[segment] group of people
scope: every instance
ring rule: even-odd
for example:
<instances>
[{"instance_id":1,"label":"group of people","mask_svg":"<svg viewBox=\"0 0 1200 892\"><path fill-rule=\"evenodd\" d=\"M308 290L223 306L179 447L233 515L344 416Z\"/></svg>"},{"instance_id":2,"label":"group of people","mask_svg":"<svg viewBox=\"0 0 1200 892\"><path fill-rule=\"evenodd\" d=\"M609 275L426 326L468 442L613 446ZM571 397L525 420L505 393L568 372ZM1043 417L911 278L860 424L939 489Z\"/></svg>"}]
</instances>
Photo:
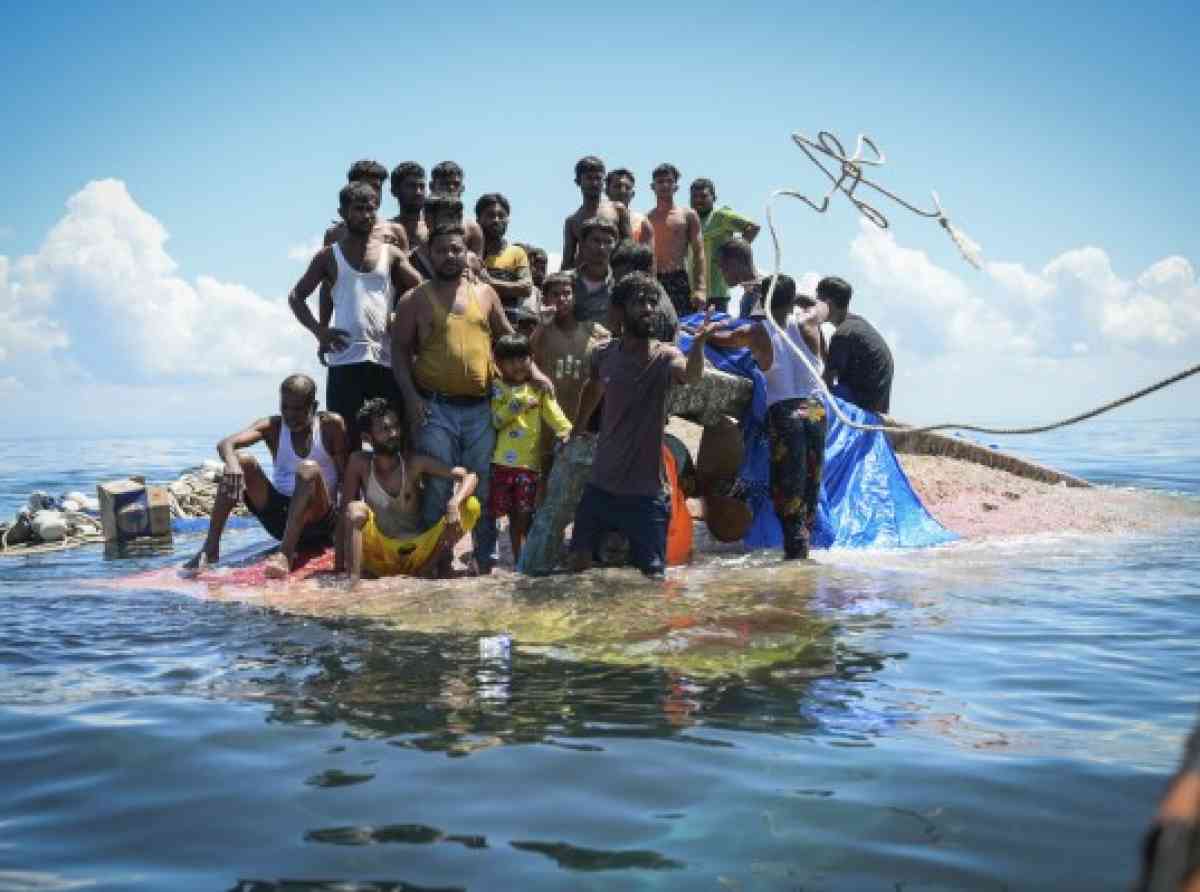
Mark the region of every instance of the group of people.
<instances>
[{"instance_id":1,"label":"group of people","mask_svg":"<svg viewBox=\"0 0 1200 892\"><path fill-rule=\"evenodd\" d=\"M759 226L717 202L715 185L705 178L691 183L689 208L674 204L681 173L671 164L658 165L650 175L656 206L644 215L631 210L636 176L588 155L574 166L582 205L564 221L562 270L550 274L545 250L507 240L511 203L497 191L476 200L474 220L464 219L462 167L450 161L435 165L428 180L421 164L406 161L389 172L375 161L355 162L339 195L339 217L287 299L299 323L313 335L326 375L327 411L320 412L315 381L307 375L291 374L281 385L279 411L220 441L217 450L225 466L205 543L184 568L192 572L219 560L220 534L239 500L281 544L266 568L269 576L287 576L301 548L335 542L337 566L351 576L448 575L456 542L470 532L473 547L464 572L489 573L498 559L496 520L507 516L513 552L518 557L557 449L571 437L597 436L592 474L574 518L569 564L577 571L590 565L611 532L627 537L631 562L649 576L663 573L670 508L662 450L669 387L701 380L705 348L749 349L766 379L774 503L783 525L786 557L805 557L820 484L825 412L815 371L850 399L875 412L887 412L892 371L887 345L866 321L847 312L851 287L838 277L822 279L813 295L798 295L794 279L758 275L751 246ZM271 477L245 449L261 441L273 456ZM391 220L378 215L385 182L400 206ZM692 337L686 356L674 344L683 318ZM821 326L827 320L840 326L827 345ZM308 302L319 291L316 316Z\"/></svg>"}]
</instances>

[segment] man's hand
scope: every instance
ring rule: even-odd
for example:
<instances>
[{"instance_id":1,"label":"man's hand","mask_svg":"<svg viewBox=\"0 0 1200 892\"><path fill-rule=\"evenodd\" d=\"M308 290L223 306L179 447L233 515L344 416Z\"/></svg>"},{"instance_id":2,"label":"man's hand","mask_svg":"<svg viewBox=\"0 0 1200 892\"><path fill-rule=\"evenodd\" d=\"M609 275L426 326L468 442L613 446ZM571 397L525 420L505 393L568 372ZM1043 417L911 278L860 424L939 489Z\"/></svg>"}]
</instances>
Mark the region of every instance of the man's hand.
<instances>
[{"instance_id":1,"label":"man's hand","mask_svg":"<svg viewBox=\"0 0 1200 892\"><path fill-rule=\"evenodd\" d=\"M241 500L245 488L243 471L239 465L235 467L227 466L219 484L219 493L235 503Z\"/></svg>"},{"instance_id":2,"label":"man's hand","mask_svg":"<svg viewBox=\"0 0 1200 892\"><path fill-rule=\"evenodd\" d=\"M448 535L449 541L455 542L463 535L463 531L461 521L461 515L459 507L452 502L447 504L447 508L444 517L444 535Z\"/></svg>"},{"instance_id":3,"label":"man's hand","mask_svg":"<svg viewBox=\"0 0 1200 892\"><path fill-rule=\"evenodd\" d=\"M693 308L698 312L704 309L707 305L707 297L705 291L697 289L692 292L691 299Z\"/></svg>"},{"instance_id":4,"label":"man's hand","mask_svg":"<svg viewBox=\"0 0 1200 892\"><path fill-rule=\"evenodd\" d=\"M431 414L431 410L426 401L418 397L406 400L406 413L410 431L415 432L424 426L428 421Z\"/></svg>"},{"instance_id":5,"label":"man's hand","mask_svg":"<svg viewBox=\"0 0 1200 892\"><path fill-rule=\"evenodd\" d=\"M552 380L548 377L535 365L531 371L530 382L535 389L553 398L556 394L555 388Z\"/></svg>"},{"instance_id":6,"label":"man's hand","mask_svg":"<svg viewBox=\"0 0 1200 892\"><path fill-rule=\"evenodd\" d=\"M556 439L559 447L565 447L570 441L574 433L574 429L568 429L557 435Z\"/></svg>"},{"instance_id":7,"label":"man's hand","mask_svg":"<svg viewBox=\"0 0 1200 892\"><path fill-rule=\"evenodd\" d=\"M321 324L316 333L320 352L326 353L331 352L339 352L345 349L349 343L349 333L342 329Z\"/></svg>"},{"instance_id":8,"label":"man's hand","mask_svg":"<svg viewBox=\"0 0 1200 892\"><path fill-rule=\"evenodd\" d=\"M706 310L705 316L699 328L694 335L695 341L703 344L710 336L723 327L724 323L717 321L712 321L713 309L710 305Z\"/></svg>"}]
</instances>

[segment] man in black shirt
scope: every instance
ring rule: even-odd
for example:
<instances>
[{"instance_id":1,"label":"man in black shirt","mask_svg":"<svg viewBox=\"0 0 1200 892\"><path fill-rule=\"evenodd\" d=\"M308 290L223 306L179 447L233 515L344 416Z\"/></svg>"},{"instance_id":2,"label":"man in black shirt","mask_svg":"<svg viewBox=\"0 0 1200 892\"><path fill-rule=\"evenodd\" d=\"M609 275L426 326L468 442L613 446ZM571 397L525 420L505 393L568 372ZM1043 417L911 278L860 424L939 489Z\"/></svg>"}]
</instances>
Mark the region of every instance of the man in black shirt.
<instances>
[{"instance_id":1,"label":"man in black shirt","mask_svg":"<svg viewBox=\"0 0 1200 892\"><path fill-rule=\"evenodd\" d=\"M826 277L817 284L817 298L829 305L829 319L837 328L829 343L828 358L824 375L826 382L835 394L871 412L886 414L890 408L890 394L893 378L893 359L885 340L873 326L860 316L847 312L853 288L839 277Z\"/></svg>"}]
</instances>

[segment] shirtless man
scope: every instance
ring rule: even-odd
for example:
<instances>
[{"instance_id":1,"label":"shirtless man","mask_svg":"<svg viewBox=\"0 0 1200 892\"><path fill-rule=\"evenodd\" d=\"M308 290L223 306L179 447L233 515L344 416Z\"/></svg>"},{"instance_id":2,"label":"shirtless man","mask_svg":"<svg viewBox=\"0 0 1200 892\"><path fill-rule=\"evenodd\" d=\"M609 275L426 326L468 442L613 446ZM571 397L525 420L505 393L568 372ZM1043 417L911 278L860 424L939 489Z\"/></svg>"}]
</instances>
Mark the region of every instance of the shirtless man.
<instances>
[{"instance_id":1,"label":"shirtless man","mask_svg":"<svg viewBox=\"0 0 1200 892\"><path fill-rule=\"evenodd\" d=\"M373 238L378 202L375 190L365 183L355 182L343 187L339 195L340 213L346 225L346 234L332 245L321 248L287 298L297 320L317 339L319 352L329 353L326 394L329 407L346 419L355 419L359 407L369 398L381 396L399 403L400 394L392 377L388 321L396 299L422 280L409 263L406 252L390 243ZM326 284L330 288L333 324L314 318L306 302L314 289ZM347 424L350 447L357 451L361 440L355 424Z\"/></svg>"},{"instance_id":2,"label":"shirtless man","mask_svg":"<svg viewBox=\"0 0 1200 892\"><path fill-rule=\"evenodd\" d=\"M337 569L347 568L351 587L357 584L364 570L371 576L433 576L458 541L474 527L482 509L473 495L478 477L462 467L450 467L430 457L413 453L396 412L385 400L373 399L362 405L357 420L373 450L355 452L347 462L343 488L344 516ZM428 530L422 525L420 515L421 480L426 476L451 479L454 487L443 517Z\"/></svg>"},{"instance_id":3,"label":"shirtless man","mask_svg":"<svg viewBox=\"0 0 1200 892\"><path fill-rule=\"evenodd\" d=\"M575 164L575 183L579 186L582 197L582 205L564 221L564 246L560 270L574 269L577 262L577 252L583 224L594 217L611 221L618 230L618 239L630 237L631 227L629 211L625 205L612 202L603 193L605 174L604 161L594 156L585 156Z\"/></svg>"},{"instance_id":4,"label":"shirtless man","mask_svg":"<svg viewBox=\"0 0 1200 892\"><path fill-rule=\"evenodd\" d=\"M327 545L335 532L338 485L345 467L347 449L345 425L338 414L318 411L315 382L306 375L294 374L283 380L280 390L280 414L259 419L245 429L222 439L216 449L225 466L204 543L200 551L183 566L186 573L197 573L220 559L220 537L231 511L242 500L272 536L281 541L280 551L268 560L265 573L272 578L285 577L293 566L298 545ZM251 454L239 451L264 441L274 461L270 479Z\"/></svg>"},{"instance_id":5,"label":"shirtless man","mask_svg":"<svg viewBox=\"0 0 1200 892\"><path fill-rule=\"evenodd\" d=\"M431 193L447 194L457 198L461 201L465 186L465 177L463 169L454 161L443 161L433 167L430 176L430 189ZM466 233L466 248L480 258L484 255L484 238L482 230L478 223L472 220L459 220ZM434 224L427 222L431 230Z\"/></svg>"},{"instance_id":6,"label":"shirtless man","mask_svg":"<svg viewBox=\"0 0 1200 892\"><path fill-rule=\"evenodd\" d=\"M428 232L443 224L463 227L465 232L464 211L461 199L448 193L434 192L425 199L423 216ZM414 268L426 279L433 278L433 270L428 247L428 234L426 240L411 252L411 258ZM467 255L467 275L474 279L481 275L483 270L481 256L468 248Z\"/></svg>"},{"instance_id":7,"label":"shirtless man","mask_svg":"<svg viewBox=\"0 0 1200 892\"><path fill-rule=\"evenodd\" d=\"M654 229L645 216L632 210L632 201L635 194L635 180L632 172L622 167L609 172L605 178L606 195L611 201L628 209L630 221L630 237L635 241L654 249Z\"/></svg>"},{"instance_id":8,"label":"shirtless man","mask_svg":"<svg viewBox=\"0 0 1200 892\"><path fill-rule=\"evenodd\" d=\"M426 172L418 162L408 161L395 166L390 177L390 188L399 205L399 214L390 222L400 225L404 230L410 255L419 248L426 244L428 235L428 226L422 215L427 193Z\"/></svg>"},{"instance_id":9,"label":"shirtless man","mask_svg":"<svg viewBox=\"0 0 1200 892\"><path fill-rule=\"evenodd\" d=\"M707 269L700 218L694 209L675 206L674 195L678 188L680 173L673 164L664 163L655 168L652 174L652 187L656 197L656 207L647 215L654 231L654 248L658 279L667 293L678 315L682 317L705 307L707 288ZM692 267L696 272L694 285L688 276L686 260L690 248Z\"/></svg>"},{"instance_id":10,"label":"shirtless man","mask_svg":"<svg viewBox=\"0 0 1200 892\"><path fill-rule=\"evenodd\" d=\"M382 207L382 184L387 178L386 168L378 162L370 159L361 159L352 165L347 174L347 183L362 182L372 187L378 196L378 206ZM377 218L370 238L394 244L400 250L408 251L408 238L403 228L393 221ZM333 304L328 286L322 286L319 297L319 323L328 326L333 316ZM326 230L323 237L323 247L329 247L347 234L344 221L339 219L334 221ZM318 358L322 365L328 364L325 351L318 349Z\"/></svg>"}]
</instances>

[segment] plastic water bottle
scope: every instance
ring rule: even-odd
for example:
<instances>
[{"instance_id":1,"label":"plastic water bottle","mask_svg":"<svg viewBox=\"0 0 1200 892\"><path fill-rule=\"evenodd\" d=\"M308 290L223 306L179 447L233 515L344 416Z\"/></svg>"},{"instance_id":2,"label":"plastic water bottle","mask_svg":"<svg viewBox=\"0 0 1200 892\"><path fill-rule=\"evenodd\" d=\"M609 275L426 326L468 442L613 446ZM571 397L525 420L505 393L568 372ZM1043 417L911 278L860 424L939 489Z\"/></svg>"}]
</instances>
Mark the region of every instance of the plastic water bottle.
<instances>
[{"instance_id":1,"label":"plastic water bottle","mask_svg":"<svg viewBox=\"0 0 1200 892\"><path fill-rule=\"evenodd\" d=\"M481 660L496 661L508 664L511 659L511 636L504 634L479 638L479 652Z\"/></svg>"}]
</instances>

